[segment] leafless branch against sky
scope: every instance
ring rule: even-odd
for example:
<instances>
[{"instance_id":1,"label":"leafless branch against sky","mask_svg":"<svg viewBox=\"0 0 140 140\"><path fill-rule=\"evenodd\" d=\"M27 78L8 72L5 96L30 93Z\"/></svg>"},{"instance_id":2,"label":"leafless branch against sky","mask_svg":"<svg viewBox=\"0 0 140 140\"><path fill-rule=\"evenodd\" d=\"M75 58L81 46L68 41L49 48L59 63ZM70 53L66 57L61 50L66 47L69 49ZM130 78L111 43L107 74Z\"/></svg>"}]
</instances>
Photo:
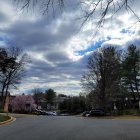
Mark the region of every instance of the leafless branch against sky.
<instances>
[{"instance_id":1,"label":"leafless branch against sky","mask_svg":"<svg viewBox=\"0 0 140 140\"><path fill-rule=\"evenodd\" d=\"M126 12L132 12L137 19L139 23L140 19L140 18L133 8L131 7L135 1L136 0L79 0L78 2L83 14L81 18L82 18L83 22L82 21L82 26L86 24L86 23L90 21L97 22L97 30L98 28L100 29L104 24L107 18L108 19L112 19L118 13L122 10ZM51 10L52 15L55 15L56 9L58 9L58 7L61 11L63 9L67 0L14 0L17 5L21 8L21 10L32 8L33 9L36 7L40 8L43 14L48 14Z\"/></svg>"}]
</instances>

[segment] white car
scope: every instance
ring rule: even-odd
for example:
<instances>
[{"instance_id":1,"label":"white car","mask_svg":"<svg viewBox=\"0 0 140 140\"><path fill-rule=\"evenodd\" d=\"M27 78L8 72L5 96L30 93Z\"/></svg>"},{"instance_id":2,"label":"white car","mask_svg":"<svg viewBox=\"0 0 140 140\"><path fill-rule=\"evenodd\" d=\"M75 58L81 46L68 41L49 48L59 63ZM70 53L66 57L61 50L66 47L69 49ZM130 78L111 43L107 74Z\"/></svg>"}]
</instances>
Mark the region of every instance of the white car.
<instances>
[{"instance_id":1,"label":"white car","mask_svg":"<svg viewBox=\"0 0 140 140\"><path fill-rule=\"evenodd\" d=\"M52 116L56 116L57 114L54 110L53 112L49 111L51 112L46 112L46 114Z\"/></svg>"}]
</instances>

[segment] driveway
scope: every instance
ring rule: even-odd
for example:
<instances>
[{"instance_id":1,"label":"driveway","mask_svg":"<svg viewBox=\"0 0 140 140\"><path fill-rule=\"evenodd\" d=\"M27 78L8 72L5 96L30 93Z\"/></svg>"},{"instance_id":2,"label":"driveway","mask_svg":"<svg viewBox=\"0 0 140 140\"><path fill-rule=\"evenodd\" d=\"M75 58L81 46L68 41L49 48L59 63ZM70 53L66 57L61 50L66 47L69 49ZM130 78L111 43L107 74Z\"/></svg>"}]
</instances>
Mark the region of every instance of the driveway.
<instances>
[{"instance_id":1,"label":"driveway","mask_svg":"<svg viewBox=\"0 0 140 140\"><path fill-rule=\"evenodd\" d=\"M140 140L140 120L121 120L99 119L94 119L78 117L70 116L28 116L20 115L22 116L17 116L16 115L17 119L15 122L8 124L0 126L0 140Z\"/></svg>"}]
</instances>

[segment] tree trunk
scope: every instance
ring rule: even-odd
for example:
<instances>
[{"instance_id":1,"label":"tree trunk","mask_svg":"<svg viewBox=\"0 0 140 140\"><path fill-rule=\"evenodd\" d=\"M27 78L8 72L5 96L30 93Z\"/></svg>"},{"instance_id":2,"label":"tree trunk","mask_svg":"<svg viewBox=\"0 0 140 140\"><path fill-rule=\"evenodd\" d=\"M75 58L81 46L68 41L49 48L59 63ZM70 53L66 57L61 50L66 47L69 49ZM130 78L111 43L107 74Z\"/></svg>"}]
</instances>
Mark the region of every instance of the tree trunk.
<instances>
[{"instance_id":1,"label":"tree trunk","mask_svg":"<svg viewBox=\"0 0 140 140\"><path fill-rule=\"evenodd\" d=\"M6 86L4 82L2 89L2 92L0 101L1 103L0 104L0 108L3 109L4 109L4 102L5 98L4 91Z\"/></svg>"},{"instance_id":2,"label":"tree trunk","mask_svg":"<svg viewBox=\"0 0 140 140\"><path fill-rule=\"evenodd\" d=\"M5 92L4 101L3 100L4 104L5 106L6 99L8 95L8 90L9 86L7 84Z\"/></svg>"},{"instance_id":3,"label":"tree trunk","mask_svg":"<svg viewBox=\"0 0 140 140\"><path fill-rule=\"evenodd\" d=\"M139 91L138 88L138 84L137 80L135 67L134 67L135 79L135 85L137 93L137 95Z\"/></svg>"},{"instance_id":4,"label":"tree trunk","mask_svg":"<svg viewBox=\"0 0 140 140\"><path fill-rule=\"evenodd\" d=\"M132 93L134 101L135 103L136 101L136 97L134 91L134 89L131 83L130 86Z\"/></svg>"}]
</instances>

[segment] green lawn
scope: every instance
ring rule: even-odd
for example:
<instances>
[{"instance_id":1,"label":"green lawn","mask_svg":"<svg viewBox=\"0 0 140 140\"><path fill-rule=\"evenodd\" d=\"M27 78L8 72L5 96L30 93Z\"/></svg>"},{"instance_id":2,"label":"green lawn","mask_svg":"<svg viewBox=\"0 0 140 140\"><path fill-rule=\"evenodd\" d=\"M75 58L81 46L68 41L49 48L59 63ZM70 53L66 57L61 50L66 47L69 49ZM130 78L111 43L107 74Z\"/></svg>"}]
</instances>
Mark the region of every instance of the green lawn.
<instances>
[{"instance_id":1,"label":"green lawn","mask_svg":"<svg viewBox=\"0 0 140 140\"><path fill-rule=\"evenodd\" d=\"M0 115L0 122L1 122L11 119L9 118L11 117L7 116Z\"/></svg>"}]
</instances>

